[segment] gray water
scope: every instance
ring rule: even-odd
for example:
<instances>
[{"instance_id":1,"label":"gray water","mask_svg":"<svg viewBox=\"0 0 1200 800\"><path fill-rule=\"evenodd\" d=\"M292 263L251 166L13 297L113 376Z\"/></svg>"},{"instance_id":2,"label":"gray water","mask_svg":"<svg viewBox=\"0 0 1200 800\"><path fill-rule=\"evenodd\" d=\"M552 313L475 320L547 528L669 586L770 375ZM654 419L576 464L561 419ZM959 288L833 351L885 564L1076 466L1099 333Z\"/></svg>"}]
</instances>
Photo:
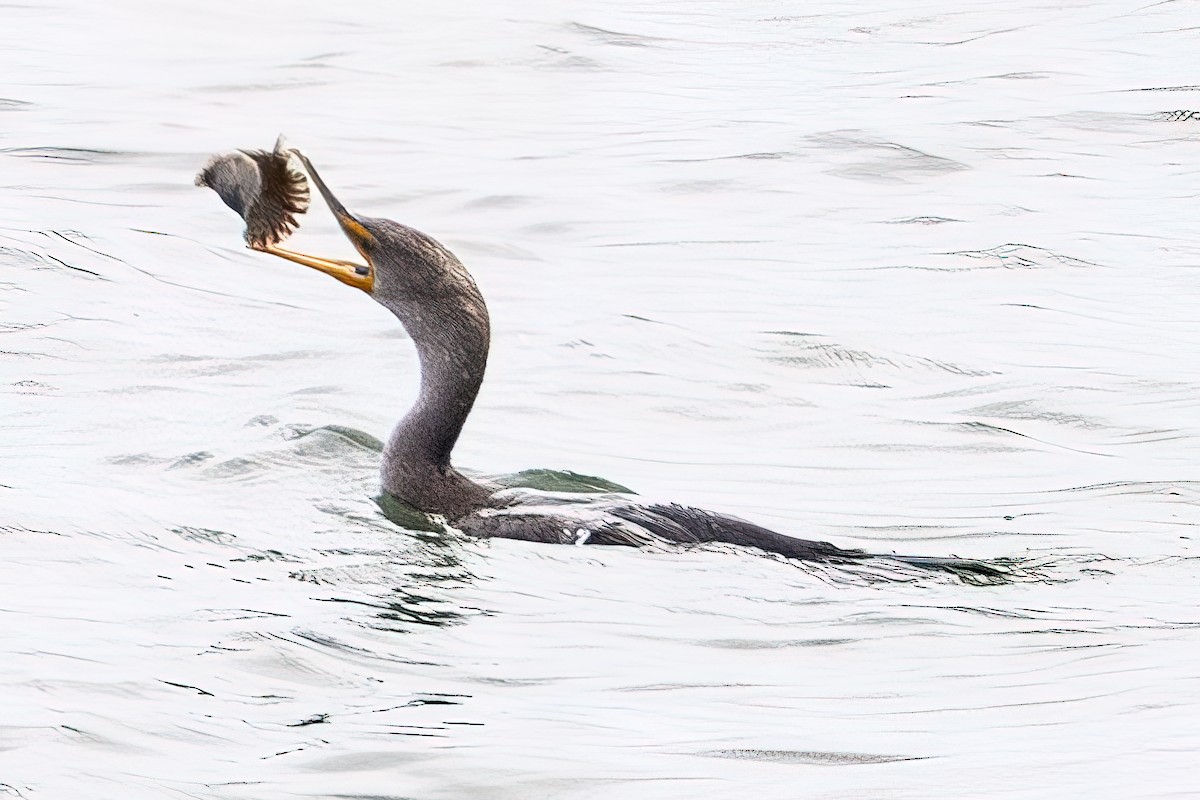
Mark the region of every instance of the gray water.
<instances>
[{"instance_id":1,"label":"gray water","mask_svg":"<svg viewBox=\"0 0 1200 800\"><path fill-rule=\"evenodd\" d=\"M0 704L0 796L28 798L1015 798L1200 796L1196 525L1200 525L1200 240L1196 219L1200 135L1195 6L1185 3L574 3L247 3L242 4L68 3L0 6ZM399 220L437 236L470 266L490 304L495 335L489 376L455 461L491 473L547 466L603 476L649 496L733 513L794 534L882 552L1029 559L1027 580L986 587L930 576L891 582L729 550L647 551L437 538L398 529L376 506L378 455L356 431L383 438L415 392L416 357L394 318L364 295L316 273L241 247L241 221L191 178L210 153L269 145L284 131L352 210ZM326 256L349 253L327 214L311 213L294 246Z\"/></svg>"}]
</instances>

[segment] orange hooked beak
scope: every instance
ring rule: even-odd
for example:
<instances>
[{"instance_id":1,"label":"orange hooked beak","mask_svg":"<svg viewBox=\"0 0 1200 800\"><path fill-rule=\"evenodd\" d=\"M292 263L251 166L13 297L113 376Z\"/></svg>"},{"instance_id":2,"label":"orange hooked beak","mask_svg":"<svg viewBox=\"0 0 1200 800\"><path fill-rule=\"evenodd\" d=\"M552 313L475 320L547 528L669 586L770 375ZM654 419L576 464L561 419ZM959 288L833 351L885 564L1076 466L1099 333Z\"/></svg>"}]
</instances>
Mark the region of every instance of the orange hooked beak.
<instances>
[{"instance_id":1,"label":"orange hooked beak","mask_svg":"<svg viewBox=\"0 0 1200 800\"><path fill-rule=\"evenodd\" d=\"M329 190L307 157L295 149L289 152L298 157L333 213L344 233L368 263L364 265L345 260L320 257L296 252L273 245L251 246L254 248L323 272L350 286L372 293L374 282L374 271L366 251L375 240L370 233Z\"/></svg>"}]
</instances>

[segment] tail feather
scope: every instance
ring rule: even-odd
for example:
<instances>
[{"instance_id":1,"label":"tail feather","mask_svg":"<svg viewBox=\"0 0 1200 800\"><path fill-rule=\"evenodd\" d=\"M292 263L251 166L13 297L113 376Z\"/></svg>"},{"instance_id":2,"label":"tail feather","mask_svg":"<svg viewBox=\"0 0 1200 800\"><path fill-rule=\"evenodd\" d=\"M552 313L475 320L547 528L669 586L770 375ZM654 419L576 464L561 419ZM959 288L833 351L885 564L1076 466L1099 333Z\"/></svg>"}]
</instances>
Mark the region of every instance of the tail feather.
<instances>
[{"instance_id":1,"label":"tail feather","mask_svg":"<svg viewBox=\"0 0 1200 800\"><path fill-rule=\"evenodd\" d=\"M669 541L683 544L698 543L723 543L757 548L766 552L805 561L835 564L849 564L869 562L891 562L930 571L953 574L968 583L987 584L1006 582L1013 579L1013 571L1003 563L951 557L910 556L872 553L859 549L841 548L827 542L801 539L782 534L739 518L675 504L646 506L626 506L615 510L616 515Z\"/></svg>"}]
</instances>

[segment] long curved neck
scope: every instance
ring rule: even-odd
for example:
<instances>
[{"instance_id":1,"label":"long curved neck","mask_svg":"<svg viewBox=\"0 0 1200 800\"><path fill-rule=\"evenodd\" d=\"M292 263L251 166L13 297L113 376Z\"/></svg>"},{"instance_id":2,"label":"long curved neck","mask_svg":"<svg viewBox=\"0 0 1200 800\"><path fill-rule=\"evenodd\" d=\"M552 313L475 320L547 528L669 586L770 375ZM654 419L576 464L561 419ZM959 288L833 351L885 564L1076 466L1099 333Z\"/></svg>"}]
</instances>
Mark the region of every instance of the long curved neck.
<instances>
[{"instance_id":1,"label":"long curved neck","mask_svg":"<svg viewBox=\"0 0 1200 800\"><path fill-rule=\"evenodd\" d=\"M447 466L454 446L477 397L484 375L489 348L489 320L486 307L480 297L477 305L465 302L442 303L440 308L432 309L426 304L410 309L402 320L416 346L421 366L421 381L419 399L399 424L397 434L402 434L410 454L437 466Z\"/></svg>"},{"instance_id":2,"label":"long curved neck","mask_svg":"<svg viewBox=\"0 0 1200 800\"><path fill-rule=\"evenodd\" d=\"M451 453L475 401L484 376L490 341L490 324L486 305L473 283L457 284L453 293L420 296L389 304L416 344L421 366L420 394L415 404L394 430L384 451L383 480L385 490L427 513L441 513L452 519L485 505L491 490L461 475L449 465Z\"/></svg>"}]
</instances>

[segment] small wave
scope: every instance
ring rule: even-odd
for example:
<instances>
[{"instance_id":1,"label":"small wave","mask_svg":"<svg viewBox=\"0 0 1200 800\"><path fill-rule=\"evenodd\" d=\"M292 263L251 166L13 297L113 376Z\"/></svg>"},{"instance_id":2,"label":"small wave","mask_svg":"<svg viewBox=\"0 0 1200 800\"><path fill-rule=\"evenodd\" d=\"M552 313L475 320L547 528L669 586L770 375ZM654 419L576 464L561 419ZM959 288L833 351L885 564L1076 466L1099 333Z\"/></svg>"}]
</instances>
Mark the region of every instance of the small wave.
<instances>
[{"instance_id":1,"label":"small wave","mask_svg":"<svg viewBox=\"0 0 1200 800\"><path fill-rule=\"evenodd\" d=\"M891 763L889 762L920 760L928 757L922 756L890 755L844 752L742 749L729 749L700 752L695 754L708 757L790 764L840 766Z\"/></svg>"}]
</instances>

